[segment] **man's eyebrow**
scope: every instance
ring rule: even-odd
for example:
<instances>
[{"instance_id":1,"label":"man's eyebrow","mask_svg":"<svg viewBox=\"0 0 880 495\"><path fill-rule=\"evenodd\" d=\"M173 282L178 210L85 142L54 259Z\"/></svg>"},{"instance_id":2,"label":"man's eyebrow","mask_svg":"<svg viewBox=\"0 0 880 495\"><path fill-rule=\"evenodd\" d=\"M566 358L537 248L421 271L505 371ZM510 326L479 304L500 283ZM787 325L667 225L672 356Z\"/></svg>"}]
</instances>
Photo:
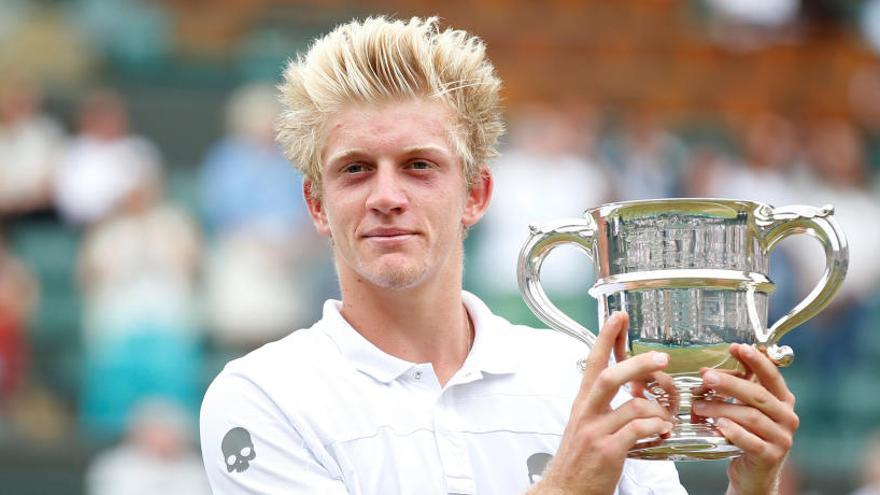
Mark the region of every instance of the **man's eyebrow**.
<instances>
[{"instance_id":1,"label":"man's eyebrow","mask_svg":"<svg viewBox=\"0 0 880 495\"><path fill-rule=\"evenodd\" d=\"M421 145L408 147L403 149L402 152L405 154L416 154L426 152L436 152L447 155L451 152L443 147L436 145L430 144L428 145Z\"/></svg>"},{"instance_id":2,"label":"man's eyebrow","mask_svg":"<svg viewBox=\"0 0 880 495\"><path fill-rule=\"evenodd\" d=\"M351 148L349 149L345 149L339 152L335 153L327 158L327 163L331 163L335 161L346 159L355 156L367 154L365 150L361 148Z\"/></svg>"},{"instance_id":3,"label":"man's eyebrow","mask_svg":"<svg viewBox=\"0 0 880 495\"><path fill-rule=\"evenodd\" d=\"M418 145L406 147L401 150L401 155L412 155L429 152L439 153L445 155L449 155L450 151L442 146L431 144L427 144L425 145ZM335 153L327 158L326 162L331 163L342 160L348 159L353 157L367 155L366 149L361 148L348 148Z\"/></svg>"}]
</instances>

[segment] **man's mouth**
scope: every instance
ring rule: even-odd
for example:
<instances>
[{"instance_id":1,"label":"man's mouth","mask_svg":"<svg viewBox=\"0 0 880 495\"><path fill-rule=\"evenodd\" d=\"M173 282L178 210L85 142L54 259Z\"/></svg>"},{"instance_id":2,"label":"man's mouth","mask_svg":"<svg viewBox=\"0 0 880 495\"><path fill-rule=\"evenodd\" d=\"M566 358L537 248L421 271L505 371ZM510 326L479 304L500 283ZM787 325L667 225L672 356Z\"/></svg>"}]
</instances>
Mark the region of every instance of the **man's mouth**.
<instances>
[{"instance_id":1,"label":"man's mouth","mask_svg":"<svg viewBox=\"0 0 880 495\"><path fill-rule=\"evenodd\" d=\"M415 232L410 230L395 228L376 228L366 231L363 237L370 238L393 238L398 237L415 235Z\"/></svg>"},{"instance_id":2,"label":"man's mouth","mask_svg":"<svg viewBox=\"0 0 880 495\"><path fill-rule=\"evenodd\" d=\"M411 230L396 228L374 228L365 232L361 237L375 245L386 246L393 246L405 243L416 236L417 232Z\"/></svg>"}]
</instances>

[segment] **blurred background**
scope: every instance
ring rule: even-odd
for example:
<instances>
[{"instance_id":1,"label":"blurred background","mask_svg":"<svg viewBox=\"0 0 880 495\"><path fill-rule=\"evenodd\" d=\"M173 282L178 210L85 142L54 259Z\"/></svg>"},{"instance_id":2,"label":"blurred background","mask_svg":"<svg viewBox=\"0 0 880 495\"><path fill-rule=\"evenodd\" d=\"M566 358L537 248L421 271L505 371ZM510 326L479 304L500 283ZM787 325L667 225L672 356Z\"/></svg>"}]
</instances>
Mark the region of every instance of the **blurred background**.
<instances>
[{"instance_id":1,"label":"blurred background","mask_svg":"<svg viewBox=\"0 0 880 495\"><path fill-rule=\"evenodd\" d=\"M786 475L785 494L811 494L880 493L880 163L880 0L485 0L479 1L269 0L0 0L0 491L4 494L208 494L197 449L197 411L206 386L227 361L317 319L323 299L338 296L327 242L315 236L300 195L301 178L273 145L274 89L284 63L337 23L373 14L440 16L443 23L481 35L503 80L509 131L496 164L496 197L489 213L467 238L466 286L514 321L540 325L522 304L514 278L517 251L527 236L527 224L573 216L602 202L675 196L735 197L775 204L832 204L850 242L851 266L844 287L828 309L783 340L796 349L796 363L783 372L796 394L802 422ZM815 286L823 268L822 248L811 239L789 238L773 253L771 277L779 288L771 300L771 320L785 313ZM584 295L592 280L588 260L563 248L546 262L544 282L557 304L595 328L596 304ZM690 493L723 493L725 462L679 465Z\"/></svg>"}]
</instances>

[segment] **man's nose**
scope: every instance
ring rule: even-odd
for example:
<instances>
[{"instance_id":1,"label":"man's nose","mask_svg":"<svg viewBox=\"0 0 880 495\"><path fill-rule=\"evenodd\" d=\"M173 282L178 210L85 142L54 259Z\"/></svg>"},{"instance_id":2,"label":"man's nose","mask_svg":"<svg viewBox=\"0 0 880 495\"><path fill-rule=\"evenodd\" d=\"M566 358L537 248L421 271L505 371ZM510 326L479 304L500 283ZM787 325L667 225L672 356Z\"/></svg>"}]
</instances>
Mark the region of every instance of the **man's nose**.
<instances>
[{"instance_id":1,"label":"man's nose","mask_svg":"<svg viewBox=\"0 0 880 495\"><path fill-rule=\"evenodd\" d=\"M366 207L381 214L386 214L403 211L406 207L408 203L408 199L402 179L395 168L390 166L386 167L380 166L374 176L373 186L368 197Z\"/></svg>"}]
</instances>

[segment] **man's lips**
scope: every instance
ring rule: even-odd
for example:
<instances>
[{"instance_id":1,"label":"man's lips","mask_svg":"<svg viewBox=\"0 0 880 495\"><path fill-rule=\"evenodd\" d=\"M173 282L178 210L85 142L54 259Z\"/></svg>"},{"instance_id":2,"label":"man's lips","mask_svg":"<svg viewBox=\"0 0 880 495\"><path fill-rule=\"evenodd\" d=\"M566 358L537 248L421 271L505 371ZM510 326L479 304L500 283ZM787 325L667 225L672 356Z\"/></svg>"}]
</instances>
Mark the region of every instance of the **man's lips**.
<instances>
[{"instance_id":1,"label":"man's lips","mask_svg":"<svg viewBox=\"0 0 880 495\"><path fill-rule=\"evenodd\" d=\"M377 228L366 231L361 237L370 238L393 238L397 237L414 235L417 233L411 230L395 228Z\"/></svg>"},{"instance_id":2,"label":"man's lips","mask_svg":"<svg viewBox=\"0 0 880 495\"><path fill-rule=\"evenodd\" d=\"M396 228L375 228L366 231L362 236L363 240L377 247L383 248L394 248L399 247L407 243L418 235L418 232L412 230Z\"/></svg>"}]
</instances>

